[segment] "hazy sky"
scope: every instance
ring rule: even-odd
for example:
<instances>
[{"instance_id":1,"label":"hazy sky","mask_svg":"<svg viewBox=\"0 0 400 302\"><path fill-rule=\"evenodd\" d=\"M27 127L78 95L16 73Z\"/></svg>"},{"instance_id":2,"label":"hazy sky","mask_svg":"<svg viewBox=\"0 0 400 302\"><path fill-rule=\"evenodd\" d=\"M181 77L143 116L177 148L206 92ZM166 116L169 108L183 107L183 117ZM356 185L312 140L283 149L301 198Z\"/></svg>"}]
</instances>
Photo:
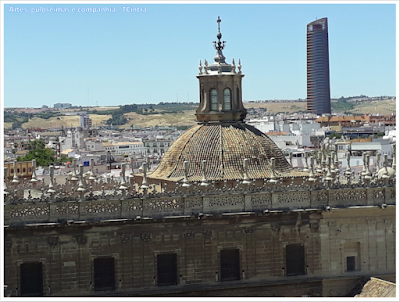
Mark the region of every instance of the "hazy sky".
<instances>
[{"instance_id":1,"label":"hazy sky","mask_svg":"<svg viewBox=\"0 0 400 302\"><path fill-rule=\"evenodd\" d=\"M4 107L39 107L43 105L51 106L58 102L76 105L106 106L136 103L152 103L182 101L198 102L198 82L197 77L199 60L212 62L216 52L212 43L216 39L218 15L222 20L221 27L222 39L227 41L224 54L230 64L233 58L242 62L244 100L283 99L306 98L306 25L317 18L328 17L331 90L331 98L364 94L369 96L396 95L396 4L173 4L121 4L107 3L84 5L79 3L19 4L13 3L4 5ZM100 8L108 8L111 12L89 12ZM57 8L69 11L50 12Z\"/></svg>"}]
</instances>

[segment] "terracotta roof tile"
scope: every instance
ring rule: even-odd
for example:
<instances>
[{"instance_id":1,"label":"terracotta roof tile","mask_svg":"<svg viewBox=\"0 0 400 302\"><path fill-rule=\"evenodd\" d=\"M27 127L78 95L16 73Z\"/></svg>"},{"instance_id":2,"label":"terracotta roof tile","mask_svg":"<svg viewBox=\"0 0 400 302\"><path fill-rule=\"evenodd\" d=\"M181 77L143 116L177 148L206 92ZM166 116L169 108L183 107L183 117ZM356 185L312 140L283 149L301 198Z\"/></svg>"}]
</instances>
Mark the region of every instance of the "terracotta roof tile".
<instances>
[{"instance_id":1,"label":"terracotta roof tile","mask_svg":"<svg viewBox=\"0 0 400 302\"><path fill-rule=\"evenodd\" d=\"M364 286L361 293L355 296L356 297L396 297L396 284L394 283L383 280L376 278L371 277L370 281L367 282Z\"/></svg>"},{"instance_id":2,"label":"terracotta roof tile","mask_svg":"<svg viewBox=\"0 0 400 302\"><path fill-rule=\"evenodd\" d=\"M188 160L188 175L189 181L200 181L202 178L202 161L206 159L206 176L207 180L230 180L243 179L243 162L246 157L249 161L247 174L250 179L257 179L270 178L271 174L271 158L275 157L275 173L277 177L308 176L308 174L303 172L297 171L289 164L279 148L269 137L254 127L243 123L225 125L221 124L197 125L189 129L178 138L167 151L157 169L148 175L149 178L176 181L180 181L184 176L183 162Z\"/></svg>"}]
</instances>

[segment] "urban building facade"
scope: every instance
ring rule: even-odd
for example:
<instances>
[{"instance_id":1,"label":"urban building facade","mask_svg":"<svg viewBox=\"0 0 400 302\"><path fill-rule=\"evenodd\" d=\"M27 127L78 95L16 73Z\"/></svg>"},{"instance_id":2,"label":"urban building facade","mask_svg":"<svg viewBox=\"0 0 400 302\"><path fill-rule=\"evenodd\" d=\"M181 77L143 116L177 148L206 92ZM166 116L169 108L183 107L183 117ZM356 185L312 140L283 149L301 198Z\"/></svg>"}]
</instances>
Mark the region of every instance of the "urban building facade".
<instances>
[{"instance_id":1,"label":"urban building facade","mask_svg":"<svg viewBox=\"0 0 400 302\"><path fill-rule=\"evenodd\" d=\"M162 156L172 144L172 140L163 138L164 139L158 138L145 138L147 139L143 139L143 145L146 149L147 153L147 155L153 156L155 155Z\"/></svg>"},{"instance_id":2,"label":"urban building facade","mask_svg":"<svg viewBox=\"0 0 400 302\"><path fill-rule=\"evenodd\" d=\"M107 143L103 143L103 148L104 146L105 151L109 151L117 155L126 155L124 154L131 155L140 156L142 157L146 155L146 149L143 144L144 143L140 142L136 141L137 142L123 142Z\"/></svg>"},{"instance_id":3,"label":"urban building facade","mask_svg":"<svg viewBox=\"0 0 400 302\"><path fill-rule=\"evenodd\" d=\"M322 18L307 24L307 110L319 115L326 114L331 114L330 87L329 64L328 32L328 27L327 18Z\"/></svg>"},{"instance_id":4,"label":"urban building facade","mask_svg":"<svg viewBox=\"0 0 400 302\"><path fill-rule=\"evenodd\" d=\"M91 120L89 115L87 114L83 115L80 115L79 118L80 127L84 129L91 128L92 126L92 120Z\"/></svg>"},{"instance_id":5,"label":"urban building facade","mask_svg":"<svg viewBox=\"0 0 400 302\"><path fill-rule=\"evenodd\" d=\"M12 162L4 162L5 176L5 178L11 179L14 177L14 173L20 178L30 178L32 175L32 162L30 161L16 161Z\"/></svg>"},{"instance_id":6,"label":"urban building facade","mask_svg":"<svg viewBox=\"0 0 400 302\"><path fill-rule=\"evenodd\" d=\"M100 151L104 151L105 150L105 146L104 148L103 144L102 140L94 138L92 139L86 139L84 143L85 143L85 150L88 151L96 152Z\"/></svg>"},{"instance_id":7,"label":"urban building facade","mask_svg":"<svg viewBox=\"0 0 400 302\"><path fill-rule=\"evenodd\" d=\"M68 103L55 103L53 107L56 108L71 108L72 106L72 104Z\"/></svg>"}]
</instances>

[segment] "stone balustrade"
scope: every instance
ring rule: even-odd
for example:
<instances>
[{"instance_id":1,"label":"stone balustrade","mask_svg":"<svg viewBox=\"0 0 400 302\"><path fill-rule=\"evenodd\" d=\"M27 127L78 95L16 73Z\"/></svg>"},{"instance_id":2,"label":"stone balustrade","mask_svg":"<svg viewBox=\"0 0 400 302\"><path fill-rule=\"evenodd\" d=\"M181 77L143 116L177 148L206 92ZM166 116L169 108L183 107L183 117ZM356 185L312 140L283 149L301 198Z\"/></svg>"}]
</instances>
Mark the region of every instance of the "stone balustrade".
<instances>
[{"instance_id":1,"label":"stone balustrade","mask_svg":"<svg viewBox=\"0 0 400 302\"><path fill-rule=\"evenodd\" d=\"M131 194L121 199L122 195L99 195L95 198L79 199L67 201L55 201L37 199L25 200L21 202L9 202L4 205L4 225L19 225L35 223L93 221L119 219L131 219L160 218L209 214L217 215L227 213L280 211L323 208L327 209L337 207L368 206L379 206L383 208L387 205L394 205L396 200L396 189L393 183L387 186L365 187L321 188L323 189L307 188L292 190L279 190L277 189L264 191L260 190L249 190L214 191L201 194L191 192L172 194Z\"/></svg>"},{"instance_id":2,"label":"stone balustrade","mask_svg":"<svg viewBox=\"0 0 400 302\"><path fill-rule=\"evenodd\" d=\"M318 168L314 174L312 160L309 177L277 177L273 173L270 179L249 179L246 173L243 178L230 183L226 182L208 181L204 173L202 180L189 182L186 174L184 180L173 184L148 184L146 177L146 165L144 164L141 183L136 182L134 175L125 177L125 165L122 166L120 179L96 177L93 172L93 162L90 171L83 174L83 165L80 164L78 173L74 172L66 178L64 184L57 184L54 177L54 167L50 166L49 185L37 180L34 172L31 179L19 179L14 170L14 179L4 181L4 225L13 224L40 223L71 221L89 221L117 219L132 219L157 218L211 214L309 209L328 209L333 207L382 206L395 204L396 194L396 182L395 165L391 168L387 166L387 155L384 154L384 168L371 174L366 167L364 173L356 174L351 172L349 164L347 170L340 174L340 168L331 172L330 157L326 168ZM272 160L272 171L274 168L274 160ZM32 166L37 166L33 159ZM188 163L184 162L186 168Z\"/></svg>"}]
</instances>

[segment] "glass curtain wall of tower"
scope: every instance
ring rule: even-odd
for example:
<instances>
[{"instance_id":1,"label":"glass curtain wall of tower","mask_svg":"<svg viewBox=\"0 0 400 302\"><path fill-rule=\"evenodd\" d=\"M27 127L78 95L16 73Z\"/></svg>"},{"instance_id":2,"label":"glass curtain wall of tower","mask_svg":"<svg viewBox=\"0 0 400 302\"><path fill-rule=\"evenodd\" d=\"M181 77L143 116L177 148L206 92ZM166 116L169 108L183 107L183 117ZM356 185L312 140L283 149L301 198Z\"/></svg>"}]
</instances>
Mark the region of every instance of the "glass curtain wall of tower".
<instances>
[{"instance_id":1,"label":"glass curtain wall of tower","mask_svg":"<svg viewBox=\"0 0 400 302\"><path fill-rule=\"evenodd\" d=\"M327 114L331 114L330 88L329 65L328 33L327 18L322 18L307 24L307 110L320 115L324 113Z\"/></svg>"}]
</instances>

